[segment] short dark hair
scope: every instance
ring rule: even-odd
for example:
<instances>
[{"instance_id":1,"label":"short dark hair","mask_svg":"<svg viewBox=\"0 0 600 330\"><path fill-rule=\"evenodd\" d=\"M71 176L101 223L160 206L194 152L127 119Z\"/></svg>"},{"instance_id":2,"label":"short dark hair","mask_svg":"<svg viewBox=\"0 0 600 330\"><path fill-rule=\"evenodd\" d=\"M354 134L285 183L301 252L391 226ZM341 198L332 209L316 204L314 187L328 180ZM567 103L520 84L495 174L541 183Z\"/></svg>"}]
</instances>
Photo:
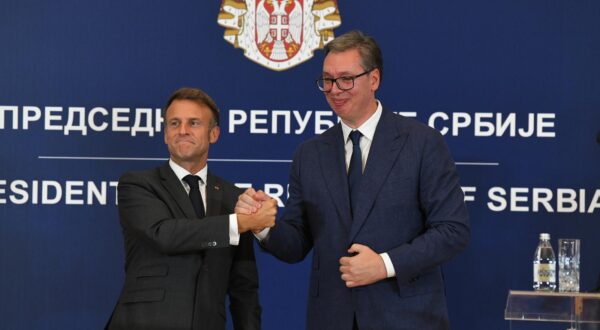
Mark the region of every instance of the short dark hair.
<instances>
[{"instance_id":1,"label":"short dark hair","mask_svg":"<svg viewBox=\"0 0 600 330\"><path fill-rule=\"evenodd\" d=\"M369 36L358 30L354 30L336 37L332 41L325 45L324 51L326 57L330 52L337 53L355 49L357 49L361 58L361 65L363 69L369 71L374 69L378 69L380 73L380 79L382 79L383 73L383 58L381 50L373 37Z\"/></svg>"},{"instance_id":2,"label":"short dark hair","mask_svg":"<svg viewBox=\"0 0 600 330\"><path fill-rule=\"evenodd\" d=\"M218 126L220 119L219 110L214 100L210 96L200 89L187 87L182 87L175 91L170 97L163 109L163 118L166 118L166 113L169 107L173 101L178 100L189 100L203 106L207 106L211 111L213 115L213 126Z\"/></svg>"}]
</instances>

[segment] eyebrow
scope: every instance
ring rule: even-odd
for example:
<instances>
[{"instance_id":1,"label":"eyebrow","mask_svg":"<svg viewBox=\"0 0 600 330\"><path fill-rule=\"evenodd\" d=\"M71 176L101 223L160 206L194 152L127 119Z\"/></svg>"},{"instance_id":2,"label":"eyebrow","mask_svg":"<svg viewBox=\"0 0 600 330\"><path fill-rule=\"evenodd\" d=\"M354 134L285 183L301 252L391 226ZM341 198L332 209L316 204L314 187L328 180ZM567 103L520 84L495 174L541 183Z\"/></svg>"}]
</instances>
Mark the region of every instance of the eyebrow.
<instances>
[{"instance_id":1,"label":"eyebrow","mask_svg":"<svg viewBox=\"0 0 600 330\"><path fill-rule=\"evenodd\" d=\"M180 121L178 122L192 121L196 120L197 121L203 121L198 117L184 118L174 117L172 118L166 119L165 122Z\"/></svg>"},{"instance_id":2,"label":"eyebrow","mask_svg":"<svg viewBox=\"0 0 600 330\"><path fill-rule=\"evenodd\" d=\"M342 71L338 77L350 76L354 75L353 73L346 71L343 72ZM323 71L322 75L327 75L332 77L335 76L327 72Z\"/></svg>"},{"instance_id":3,"label":"eyebrow","mask_svg":"<svg viewBox=\"0 0 600 330\"><path fill-rule=\"evenodd\" d=\"M178 117L171 117L173 118L169 118L166 120L171 120L175 119L180 120L185 120L200 119L199 117L188 117L184 118Z\"/></svg>"}]
</instances>

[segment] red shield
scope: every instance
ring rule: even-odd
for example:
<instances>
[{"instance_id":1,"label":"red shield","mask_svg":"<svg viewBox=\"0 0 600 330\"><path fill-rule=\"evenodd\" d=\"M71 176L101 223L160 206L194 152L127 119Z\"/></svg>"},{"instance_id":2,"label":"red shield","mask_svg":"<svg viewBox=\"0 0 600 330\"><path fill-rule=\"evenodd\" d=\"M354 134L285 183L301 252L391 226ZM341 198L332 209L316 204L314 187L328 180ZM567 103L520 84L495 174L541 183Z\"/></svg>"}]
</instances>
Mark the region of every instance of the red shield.
<instances>
[{"instance_id":1,"label":"red shield","mask_svg":"<svg viewBox=\"0 0 600 330\"><path fill-rule=\"evenodd\" d=\"M287 61L297 54L301 47L303 39L303 24L304 26L303 12L304 0L261 0L256 2L255 31L255 41L258 49L263 56L272 61L279 62Z\"/></svg>"}]
</instances>

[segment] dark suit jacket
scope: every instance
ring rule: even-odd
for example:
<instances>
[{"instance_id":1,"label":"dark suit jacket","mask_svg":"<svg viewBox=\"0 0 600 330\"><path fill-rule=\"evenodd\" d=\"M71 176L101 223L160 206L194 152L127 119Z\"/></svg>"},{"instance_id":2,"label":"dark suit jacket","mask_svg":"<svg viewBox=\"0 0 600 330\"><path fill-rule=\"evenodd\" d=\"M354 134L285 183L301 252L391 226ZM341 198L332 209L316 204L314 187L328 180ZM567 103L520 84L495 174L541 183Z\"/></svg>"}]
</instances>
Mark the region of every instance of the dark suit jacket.
<instances>
[{"instance_id":1,"label":"dark suit jacket","mask_svg":"<svg viewBox=\"0 0 600 330\"><path fill-rule=\"evenodd\" d=\"M336 125L321 135L301 144L296 152L291 169L289 185L289 196L283 216L263 243L264 247L281 260L288 262L299 262L313 247L314 251L311 270L307 322L307 329L351 329L354 316L361 330L410 329L445 329L449 327L442 274L440 265L466 247L470 236L467 211L454 162L442 137L437 131L418 122L389 112L384 109L376 130L362 179L358 184L357 201L351 211L344 154L344 144L341 126ZM341 279L339 260L353 243L365 244L378 253L388 252L395 269L396 277L380 281L371 285L349 289Z\"/></svg>"},{"instance_id":2,"label":"dark suit jacket","mask_svg":"<svg viewBox=\"0 0 600 330\"><path fill-rule=\"evenodd\" d=\"M245 234L241 235L239 246L230 246L228 215L233 212L240 190L233 185L209 173L207 183L207 217L197 220L193 207L183 186L168 164L148 171L126 173L120 179L118 189L119 213L124 236L126 257L125 268L126 275L123 289L108 326L109 329L224 329L226 320L225 299L228 293L233 323L236 329L260 329L260 308L258 298L258 280L254 254L252 236Z\"/></svg>"}]
</instances>

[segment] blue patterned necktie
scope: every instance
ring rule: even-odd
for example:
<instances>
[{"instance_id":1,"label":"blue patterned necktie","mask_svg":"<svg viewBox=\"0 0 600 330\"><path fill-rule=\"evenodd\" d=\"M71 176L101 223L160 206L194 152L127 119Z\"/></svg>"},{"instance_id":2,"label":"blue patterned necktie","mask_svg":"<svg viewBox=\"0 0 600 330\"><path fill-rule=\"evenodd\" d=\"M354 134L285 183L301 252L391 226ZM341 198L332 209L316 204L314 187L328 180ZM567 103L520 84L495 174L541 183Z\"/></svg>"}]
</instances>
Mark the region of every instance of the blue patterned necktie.
<instances>
[{"instance_id":1,"label":"blue patterned necktie","mask_svg":"<svg viewBox=\"0 0 600 330\"><path fill-rule=\"evenodd\" d=\"M353 149L350 161L348 173L348 181L351 200L352 202L353 190L356 185L360 180L362 176L362 153L360 147L360 139L362 134L357 130L351 132L349 136L352 141L353 145Z\"/></svg>"}]
</instances>

